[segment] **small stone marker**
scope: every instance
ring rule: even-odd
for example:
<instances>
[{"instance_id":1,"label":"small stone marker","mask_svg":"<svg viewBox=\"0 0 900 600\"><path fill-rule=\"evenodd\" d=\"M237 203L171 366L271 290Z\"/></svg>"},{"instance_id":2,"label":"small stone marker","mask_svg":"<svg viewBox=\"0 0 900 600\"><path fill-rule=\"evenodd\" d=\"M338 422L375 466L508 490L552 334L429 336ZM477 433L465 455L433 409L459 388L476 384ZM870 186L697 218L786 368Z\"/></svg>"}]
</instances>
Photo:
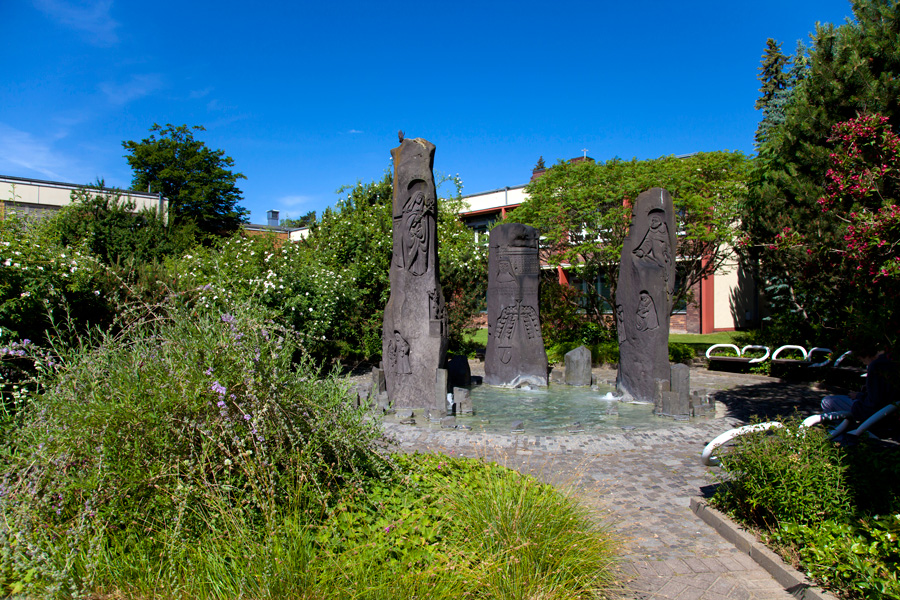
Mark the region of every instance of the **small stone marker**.
<instances>
[{"instance_id":1,"label":"small stone marker","mask_svg":"<svg viewBox=\"0 0 900 600\"><path fill-rule=\"evenodd\" d=\"M654 412L660 412L662 404L662 394L671 391L671 383L669 379L658 379L654 381L653 394Z\"/></svg>"},{"instance_id":2,"label":"small stone marker","mask_svg":"<svg viewBox=\"0 0 900 600\"><path fill-rule=\"evenodd\" d=\"M524 422L520 420L517 420L513 421L510 427L511 432L520 432L524 431Z\"/></svg>"},{"instance_id":3,"label":"small stone marker","mask_svg":"<svg viewBox=\"0 0 900 600\"><path fill-rule=\"evenodd\" d=\"M563 367L556 366L552 368L549 378L551 383L565 383L565 373Z\"/></svg>"},{"instance_id":4,"label":"small stone marker","mask_svg":"<svg viewBox=\"0 0 900 600\"><path fill-rule=\"evenodd\" d=\"M690 398L691 407L694 416L699 417L715 417L715 403L709 394L709 391L705 389L692 390Z\"/></svg>"},{"instance_id":5,"label":"small stone marker","mask_svg":"<svg viewBox=\"0 0 900 600\"><path fill-rule=\"evenodd\" d=\"M437 369L435 377L434 395L432 403L432 408L437 412L443 411L446 416L448 410L447 402L448 384L448 371L445 369Z\"/></svg>"},{"instance_id":6,"label":"small stone marker","mask_svg":"<svg viewBox=\"0 0 900 600\"><path fill-rule=\"evenodd\" d=\"M451 416L445 416L440 420L441 428L456 428L456 421L455 417Z\"/></svg>"},{"instance_id":7,"label":"small stone marker","mask_svg":"<svg viewBox=\"0 0 900 600\"><path fill-rule=\"evenodd\" d=\"M377 404L380 410L385 414L392 414L396 411L392 407L386 391L378 395L377 400Z\"/></svg>"},{"instance_id":8,"label":"small stone marker","mask_svg":"<svg viewBox=\"0 0 900 600\"><path fill-rule=\"evenodd\" d=\"M678 363L671 365L670 390L678 395L676 411L670 414L678 415L690 414L690 369L686 364Z\"/></svg>"},{"instance_id":9,"label":"small stone marker","mask_svg":"<svg viewBox=\"0 0 900 600\"><path fill-rule=\"evenodd\" d=\"M666 391L661 393L660 403L655 412L660 415L673 417L678 416L688 416L690 409L688 405L684 405L680 402L681 398L678 392Z\"/></svg>"},{"instance_id":10,"label":"small stone marker","mask_svg":"<svg viewBox=\"0 0 900 600\"><path fill-rule=\"evenodd\" d=\"M467 388L455 387L453 390L454 406L456 415L473 414L473 408L469 391Z\"/></svg>"},{"instance_id":11,"label":"small stone marker","mask_svg":"<svg viewBox=\"0 0 900 600\"><path fill-rule=\"evenodd\" d=\"M565 380L566 384L574 386L590 386L592 381L591 364L591 356L590 349L583 345L565 354Z\"/></svg>"},{"instance_id":12,"label":"small stone marker","mask_svg":"<svg viewBox=\"0 0 900 600\"><path fill-rule=\"evenodd\" d=\"M371 383L370 388L372 396L377 398L382 393L387 391L387 388L383 369L379 367L372 368L371 377Z\"/></svg>"},{"instance_id":13,"label":"small stone marker","mask_svg":"<svg viewBox=\"0 0 900 600\"><path fill-rule=\"evenodd\" d=\"M410 409L399 409L396 414L398 421L402 424L415 425L414 411Z\"/></svg>"}]
</instances>

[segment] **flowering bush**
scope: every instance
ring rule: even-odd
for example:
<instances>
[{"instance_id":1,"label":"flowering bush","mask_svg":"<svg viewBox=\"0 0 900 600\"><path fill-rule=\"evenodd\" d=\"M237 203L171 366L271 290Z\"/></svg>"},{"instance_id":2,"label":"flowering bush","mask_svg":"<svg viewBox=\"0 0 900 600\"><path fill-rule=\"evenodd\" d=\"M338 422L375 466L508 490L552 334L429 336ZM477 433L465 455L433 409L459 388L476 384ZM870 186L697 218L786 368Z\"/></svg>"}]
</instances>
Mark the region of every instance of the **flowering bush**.
<instances>
[{"instance_id":1,"label":"flowering bush","mask_svg":"<svg viewBox=\"0 0 900 600\"><path fill-rule=\"evenodd\" d=\"M278 247L272 238L235 236L224 240L212 248L199 247L179 259L168 262L170 271L177 276L181 290L195 290L199 307L228 311L233 304L251 300L273 311L279 321L292 327L300 333L304 349L319 358L340 354L344 345L351 344L358 336L355 325L362 316L358 304L360 293L353 268L333 268L314 257L303 245L286 243Z\"/></svg>"},{"instance_id":2,"label":"flowering bush","mask_svg":"<svg viewBox=\"0 0 900 600\"><path fill-rule=\"evenodd\" d=\"M860 277L853 277L862 284L876 283L885 278L900 280L900 207L896 203L896 194L900 189L900 137L891 130L887 117L867 114L836 125L829 140L836 144L835 152L830 154L833 166L825 173L829 181L826 187L826 195L818 200L824 212L837 211L847 218L847 231L843 238L846 247L839 250L851 268Z\"/></svg>"},{"instance_id":3,"label":"flowering bush","mask_svg":"<svg viewBox=\"0 0 900 600\"><path fill-rule=\"evenodd\" d=\"M847 338L874 337L891 346L900 340L900 313L896 310L900 297L900 209L896 201L900 192L900 137L892 131L888 119L880 115L864 114L834 126L829 140L834 146L830 156L831 166L826 172L825 192L817 201L820 212L782 227L763 249L769 260L779 264L782 274L771 279L767 295L779 322L770 331L783 337L786 323L788 332L807 326L815 331L815 338L804 341L820 344L846 344Z\"/></svg>"},{"instance_id":4,"label":"flowering bush","mask_svg":"<svg viewBox=\"0 0 900 600\"><path fill-rule=\"evenodd\" d=\"M0 341L30 339L39 342L45 339L45 332L50 326L54 317L65 311L85 322L102 322L111 315L105 294L108 278L102 265L87 249L77 247L69 248L56 244L44 234L41 228L9 216L0 222Z\"/></svg>"}]
</instances>

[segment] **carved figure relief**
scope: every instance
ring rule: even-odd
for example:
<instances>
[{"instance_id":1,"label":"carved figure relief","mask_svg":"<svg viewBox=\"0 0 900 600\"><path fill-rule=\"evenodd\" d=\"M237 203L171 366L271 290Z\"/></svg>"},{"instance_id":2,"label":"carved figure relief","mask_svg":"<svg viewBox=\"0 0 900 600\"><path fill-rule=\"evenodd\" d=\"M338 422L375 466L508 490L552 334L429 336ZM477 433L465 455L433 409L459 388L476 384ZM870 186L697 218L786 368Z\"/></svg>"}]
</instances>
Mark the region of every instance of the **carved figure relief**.
<instances>
[{"instance_id":1,"label":"carved figure relief","mask_svg":"<svg viewBox=\"0 0 900 600\"><path fill-rule=\"evenodd\" d=\"M625 330L624 317L624 308L622 304L618 303L617 302L616 307L617 334L618 340L620 344L626 341L627 335Z\"/></svg>"},{"instance_id":2,"label":"carved figure relief","mask_svg":"<svg viewBox=\"0 0 900 600\"><path fill-rule=\"evenodd\" d=\"M499 261L497 276L496 282L501 283L507 283L516 281L516 278L512 270L512 267L509 260L505 258L501 258Z\"/></svg>"},{"instance_id":3,"label":"carved figure relief","mask_svg":"<svg viewBox=\"0 0 900 600\"><path fill-rule=\"evenodd\" d=\"M445 332L447 313L443 295L435 288L428 291L429 301L429 310L430 328L429 333L433 336L443 336Z\"/></svg>"},{"instance_id":4,"label":"carved figure relief","mask_svg":"<svg viewBox=\"0 0 900 600\"><path fill-rule=\"evenodd\" d=\"M399 266L406 269L410 274L418 276L422 275L428 270L428 252L431 245L431 230L429 217L433 217L433 209L423 189L425 183L419 180L411 183L408 197L403 207L400 220L402 224L401 229L402 233L401 252Z\"/></svg>"},{"instance_id":5,"label":"carved figure relief","mask_svg":"<svg viewBox=\"0 0 900 600\"><path fill-rule=\"evenodd\" d=\"M538 314L535 308L531 306L524 306L518 300L515 306L507 306L501 312L494 330L498 340L498 347L501 351L500 359L504 364L508 364L511 358L512 340L517 328L521 328L522 332L528 340L534 340L539 336L540 326Z\"/></svg>"},{"instance_id":6,"label":"carved figure relief","mask_svg":"<svg viewBox=\"0 0 900 600\"><path fill-rule=\"evenodd\" d=\"M394 331L394 339L389 342L388 347L388 364L391 372L399 374L408 374L412 373L410 362L410 347L408 342L400 335L399 331Z\"/></svg>"},{"instance_id":7,"label":"carved figure relief","mask_svg":"<svg viewBox=\"0 0 900 600\"><path fill-rule=\"evenodd\" d=\"M649 218L649 228L643 239L634 252L637 257L646 261L651 261L664 268L665 278L668 279L668 268L671 263L671 250L669 246L669 235L662 211L651 211Z\"/></svg>"},{"instance_id":8,"label":"carved figure relief","mask_svg":"<svg viewBox=\"0 0 900 600\"><path fill-rule=\"evenodd\" d=\"M636 315L637 319L636 326L637 331L646 331L655 329L659 327L659 323L654 302L652 298L647 291L641 291Z\"/></svg>"}]
</instances>

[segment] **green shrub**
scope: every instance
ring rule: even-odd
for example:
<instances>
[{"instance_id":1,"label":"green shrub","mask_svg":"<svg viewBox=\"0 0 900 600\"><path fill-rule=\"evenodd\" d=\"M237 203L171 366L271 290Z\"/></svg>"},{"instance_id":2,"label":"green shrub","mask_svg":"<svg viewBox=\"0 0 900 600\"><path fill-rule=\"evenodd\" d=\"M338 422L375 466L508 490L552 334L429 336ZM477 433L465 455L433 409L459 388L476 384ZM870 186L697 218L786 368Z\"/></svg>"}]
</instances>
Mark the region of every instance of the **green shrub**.
<instances>
[{"instance_id":1,"label":"green shrub","mask_svg":"<svg viewBox=\"0 0 900 600\"><path fill-rule=\"evenodd\" d=\"M675 363L682 363L689 364L695 356L695 352L694 348L687 344L670 342L668 345L669 353L669 361Z\"/></svg>"},{"instance_id":2,"label":"green shrub","mask_svg":"<svg viewBox=\"0 0 900 600\"><path fill-rule=\"evenodd\" d=\"M773 529L784 523L813 524L826 519L842 519L851 514L851 494L846 481L847 468L843 461L843 450L827 438L827 432L820 428L800 428L798 419L788 421L785 427L740 436L721 458L723 484L718 487L713 501L716 505L739 516L743 521Z\"/></svg>"},{"instance_id":3,"label":"green shrub","mask_svg":"<svg viewBox=\"0 0 900 600\"><path fill-rule=\"evenodd\" d=\"M374 449L381 436L378 426L352 405L342 384L332 378L316 382L294 334L274 326L260 309L244 306L227 313L173 304L150 308L144 320L116 335L99 334L95 344L86 343L63 358L57 373L39 397L34 398L28 416L12 441L17 453L6 463L0 507L5 521L0 526L0 571L10 578L23 577L33 568L36 588L50 597L63 589L87 589L113 580L103 556L177 554L210 532L228 531L232 520L257 533L278 526L277 514L329 502L338 487L378 473L384 464Z\"/></svg>"},{"instance_id":4,"label":"green shrub","mask_svg":"<svg viewBox=\"0 0 900 600\"><path fill-rule=\"evenodd\" d=\"M851 522L826 521L812 525L785 524L772 536L779 544L794 546L801 562L810 577L851 598L863 598L875 600L900 598L900 514L891 514L884 517L866 518Z\"/></svg>"},{"instance_id":5,"label":"green shrub","mask_svg":"<svg viewBox=\"0 0 900 600\"><path fill-rule=\"evenodd\" d=\"M326 597L359 597L386 598L411 597L417 593L425 597L528 598L601 598L612 586L615 543L607 529L594 523L583 506L550 486L506 468L478 460L432 455L394 456L398 467L389 480L369 481L364 490L342 501L316 535L320 558L325 564L316 579L327 592Z\"/></svg>"}]
</instances>

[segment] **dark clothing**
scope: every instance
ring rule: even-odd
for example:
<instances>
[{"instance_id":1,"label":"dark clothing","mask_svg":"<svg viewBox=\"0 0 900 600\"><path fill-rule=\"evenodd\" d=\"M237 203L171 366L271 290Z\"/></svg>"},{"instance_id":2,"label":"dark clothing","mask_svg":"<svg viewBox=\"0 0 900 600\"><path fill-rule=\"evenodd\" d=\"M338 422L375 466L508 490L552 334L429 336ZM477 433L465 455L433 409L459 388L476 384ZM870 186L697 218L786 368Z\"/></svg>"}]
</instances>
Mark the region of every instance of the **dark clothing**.
<instances>
[{"instance_id":1,"label":"dark clothing","mask_svg":"<svg viewBox=\"0 0 900 600\"><path fill-rule=\"evenodd\" d=\"M886 354L881 354L869 363L866 370L866 382L862 389L855 399L850 409L855 419L862 421L870 417L876 412L889 404L898 400L895 396L894 386L891 379L892 371L895 367Z\"/></svg>"}]
</instances>

